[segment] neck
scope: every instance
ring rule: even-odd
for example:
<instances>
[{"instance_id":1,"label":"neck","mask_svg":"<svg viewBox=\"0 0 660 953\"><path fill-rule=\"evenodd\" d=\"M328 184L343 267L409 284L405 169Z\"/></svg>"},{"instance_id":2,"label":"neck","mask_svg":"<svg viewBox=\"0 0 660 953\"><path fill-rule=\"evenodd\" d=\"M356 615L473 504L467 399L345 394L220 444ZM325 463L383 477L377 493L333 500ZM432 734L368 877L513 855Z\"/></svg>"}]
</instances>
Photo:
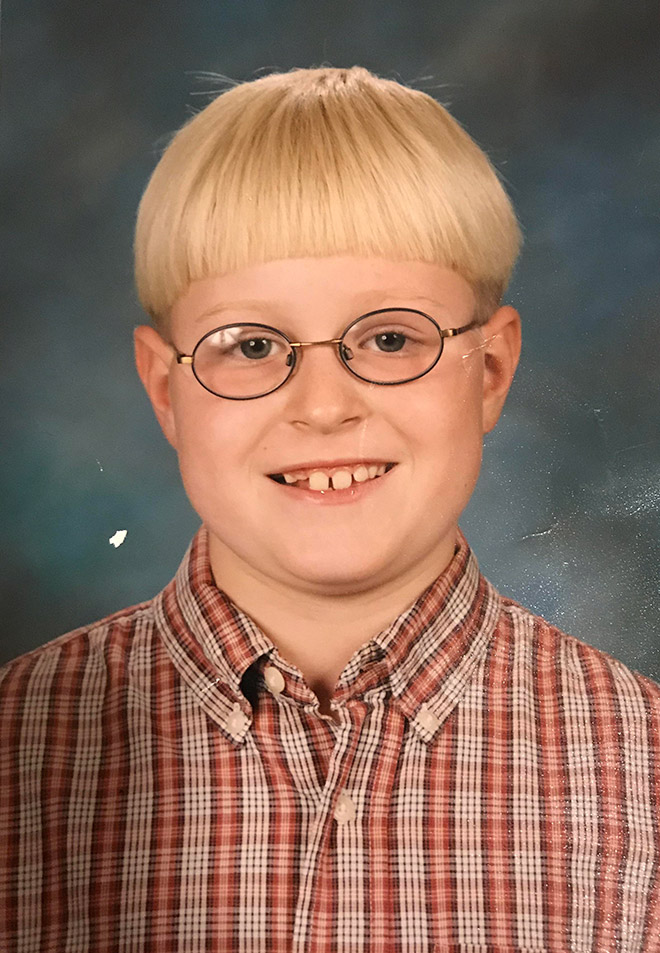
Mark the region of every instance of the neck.
<instances>
[{"instance_id":1,"label":"neck","mask_svg":"<svg viewBox=\"0 0 660 953\"><path fill-rule=\"evenodd\" d=\"M425 564L392 581L357 592L329 595L273 579L241 560L210 533L210 560L215 581L237 607L247 614L274 643L282 657L299 669L308 685L318 695L322 710L329 714L329 701L341 673L354 653L412 605L423 591L446 569L454 554L454 539Z\"/></svg>"}]
</instances>

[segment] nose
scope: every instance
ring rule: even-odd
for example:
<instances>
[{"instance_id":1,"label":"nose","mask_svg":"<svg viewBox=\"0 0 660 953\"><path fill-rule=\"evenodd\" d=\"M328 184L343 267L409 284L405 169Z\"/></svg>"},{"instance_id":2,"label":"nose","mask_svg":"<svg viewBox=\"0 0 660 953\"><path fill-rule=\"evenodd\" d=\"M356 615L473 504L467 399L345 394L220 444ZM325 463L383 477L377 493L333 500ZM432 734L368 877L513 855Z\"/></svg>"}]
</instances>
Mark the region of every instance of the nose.
<instances>
[{"instance_id":1,"label":"nose","mask_svg":"<svg viewBox=\"0 0 660 953\"><path fill-rule=\"evenodd\" d=\"M287 412L290 421L300 426L308 426L325 434L363 420L367 413L365 392L370 385L361 382L350 374L339 359L336 344L301 348L296 356L296 369L286 386L287 394Z\"/></svg>"}]
</instances>

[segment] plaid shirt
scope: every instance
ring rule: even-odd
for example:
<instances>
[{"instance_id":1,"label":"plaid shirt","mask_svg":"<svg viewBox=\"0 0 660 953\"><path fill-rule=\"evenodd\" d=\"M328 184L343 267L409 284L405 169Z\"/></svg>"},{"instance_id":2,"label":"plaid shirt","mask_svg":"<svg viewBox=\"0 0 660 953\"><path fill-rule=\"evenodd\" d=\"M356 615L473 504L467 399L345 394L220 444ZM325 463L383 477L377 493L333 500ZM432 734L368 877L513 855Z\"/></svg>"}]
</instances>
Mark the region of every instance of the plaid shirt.
<instances>
[{"instance_id":1,"label":"plaid shirt","mask_svg":"<svg viewBox=\"0 0 660 953\"><path fill-rule=\"evenodd\" d=\"M156 599L64 636L4 667L0 689L3 714L0 744L0 953L101 953L380 952L505 953L512 951L655 953L660 950L660 687L500 596L485 579L461 534L452 563L412 606L353 656L340 678L333 702L340 723L319 714L317 700L297 670L280 656L272 643L212 582L206 532L200 529L174 581Z\"/></svg>"}]
</instances>

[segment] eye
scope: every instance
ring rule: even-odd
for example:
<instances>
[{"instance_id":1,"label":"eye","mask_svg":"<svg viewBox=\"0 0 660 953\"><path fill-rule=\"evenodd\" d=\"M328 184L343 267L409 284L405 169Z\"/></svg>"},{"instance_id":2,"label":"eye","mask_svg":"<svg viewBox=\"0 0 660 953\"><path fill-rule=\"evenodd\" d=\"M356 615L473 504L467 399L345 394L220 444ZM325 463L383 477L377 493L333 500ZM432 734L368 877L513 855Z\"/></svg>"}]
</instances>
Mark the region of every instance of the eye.
<instances>
[{"instance_id":1,"label":"eye","mask_svg":"<svg viewBox=\"0 0 660 953\"><path fill-rule=\"evenodd\" d=\"M381 326L364 335L358 346L360 349L369 351L377 355L398 354L402 352L410 353L415 347L424 343L420 338L420 334L415 329L386 327Z\"/></svg>"},{"instance_id":2,"label":"eye","mask_svg":"<svg viewBox=\"0 0 660 953\"><path fill-rule=\"evenodd\" d=\"M378 350L388 353L400 351L405 345L407 339L405 334L397 331L383 331L373 335L372 339Z\"/></svg>"},{"instance_id":3,"label":"eye","mask_svg":"<svg viewBox=\"0 0 660 953\"><path fill-rule=\"evenodd\" d=\"M239 343L241 353L247 358L253 360L258 360L269 356L274 346L275 342L266 338L260 337L258 338L250 338Z\"/></svg>"},{"instance_id":4,"label":"eye","mask_svg":"<svg viewBox=\"0 0 660 953\"><path fill-rule=\"evenodd\" d=\"M203 340L204 355L210 360L217 362L225 362L234 361L243 363L247 361L256 363L275 358L282 357L288 349L284 340L279 338L277 334L266 329L237 326L232 326L220 329Z\"/></svg>"}]
</instances>

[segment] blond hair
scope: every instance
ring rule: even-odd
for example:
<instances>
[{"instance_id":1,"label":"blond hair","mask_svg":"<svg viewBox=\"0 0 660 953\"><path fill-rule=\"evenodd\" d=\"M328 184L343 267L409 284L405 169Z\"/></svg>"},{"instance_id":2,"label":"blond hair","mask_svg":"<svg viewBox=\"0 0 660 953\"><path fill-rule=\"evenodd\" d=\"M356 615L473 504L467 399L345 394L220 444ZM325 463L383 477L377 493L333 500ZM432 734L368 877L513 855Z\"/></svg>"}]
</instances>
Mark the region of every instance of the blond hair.
<instances>
[{"instance_id":1,"label":"blond hair","mask_svg":"<svg viewBox=\"0 0 660 953\"><path fill-rule=\"evenodd\" d=\"M445 108L428 95L355 66L348 69L325 67L271 74L224 91L177 132L158 163L140 203L135 240L136 281L140 301L157 326L165 327L171 306L193 281L276 259L347 254L436 263L451 268L467 280L476 294L478 319L484 321L496 309L509 280L520 245L520 233L513 208L488 158Z\"/></svg>"}]
</instances>

